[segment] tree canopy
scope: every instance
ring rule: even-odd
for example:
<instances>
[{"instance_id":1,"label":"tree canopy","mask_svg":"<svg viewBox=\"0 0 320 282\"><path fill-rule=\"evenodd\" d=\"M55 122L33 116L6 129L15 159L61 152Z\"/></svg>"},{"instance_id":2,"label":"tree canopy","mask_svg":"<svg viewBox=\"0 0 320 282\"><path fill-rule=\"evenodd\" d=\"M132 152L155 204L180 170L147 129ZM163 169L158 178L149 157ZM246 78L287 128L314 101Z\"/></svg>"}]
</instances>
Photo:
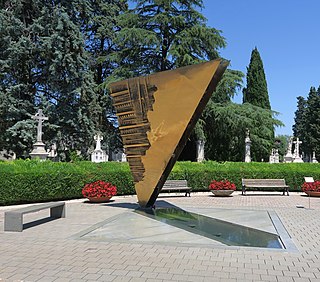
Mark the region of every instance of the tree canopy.
<instances>
[{"instance_id":1,"label":"tree canopy","mask_svg":"<svg viewBox=\"0 0 320 282\"><path fill-rule=\"evenodd\" d=\"M319 88L311 87L306 99L301 96L297 97L297 109L295 113L295 122L293 126L293 132L294 136L299 138L302 141L301 148L307 157L311 158L314 151L319 159L320 153L320 85Z\"/></svg>"},{"instance_id":2,"label":"tree canopy","mask_svg":"<svg viewBox=\"0 0 320 282\"><path fill-rule=\"evenodd\" d=\"M250 104L257 107L256 109L265 119L261 119L257 116L249 126L250 132L255 133L252 140L251 151L252 159L256 161L267 160L271 152L271 150L274 145L274 126L282 126L282 123L274 118L278 114L270 109L271 107L268 93L266 77L265 74L262 59L256 46L252 51L249 65L247 68L247 73L246 78L247 84L243 91L243 105Z\"/></svg>"},{"instance_id":3,"label":"tree canopy","mask_svg":"<svg viewBox=\"0 0 320 282\"><path fill-rule=\"evenodd\" d=\"M87 157L94 145L94 134L103 133L105 146L113 149L121 146L116 120L108 90L108 83L118 80L176 68L218 58L220 49L226 47L226 40L222 35L222 31L208 26L206 18L202 14L203 0L167 0L131 1L130 8L126 0L54 0L50 1L30 0L5 0L0 3L0 150L11 149L20 157L28 157L35 139L35 122L30 118L41 107L50 120L44 124L44 133L43 138L46 145L56 144L60 160L67 160L71 152L80 152L83 157ZM262 63L258 50L254 51L248 70L244 104L239 105L232 102L232 98L242 87L243 72L231 69L227 70L197 125L192 137L195 140L206 140L206 149L208 158L219 160L242 160L245 129L250 128L257 150L257 160L268 151L273 127L280 123L273 118L270 106L256 102L253 93L256 87L255 69L264 76ZM259 96L268 101L266 82L258 87Z\"/></svg>"},{"instance_id":4,"label":"tree canopy","mask_svg":"<svg viewBox=\"0 0 320 282\"><path fill-rule=\"evenodd\" d=\"M266 109L271 109L268 92L267 87L267 83L265 74L262 60L259 52L256 46L252 51L249 65L247 68L247 73L246 77L247 83L246 88L243 89L243 103L249 103L256 106Z\"/></svg>"}]
</instances>

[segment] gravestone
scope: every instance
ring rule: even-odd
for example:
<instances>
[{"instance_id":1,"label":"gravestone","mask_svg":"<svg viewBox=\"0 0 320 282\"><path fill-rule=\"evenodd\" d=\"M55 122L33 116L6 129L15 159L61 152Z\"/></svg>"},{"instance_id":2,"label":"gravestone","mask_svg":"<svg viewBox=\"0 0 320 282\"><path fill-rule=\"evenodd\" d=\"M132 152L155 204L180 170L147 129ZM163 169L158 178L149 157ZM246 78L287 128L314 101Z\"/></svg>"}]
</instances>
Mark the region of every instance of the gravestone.
<instances>
[{"instance_id":1,"label":"gravestone","mask_svg":"<svg viewBox=\"0 0 320 282\"><path fill-rule=\"evenodd\" d=\"M251 141L249 135L249 129L246 130L245 147L245 161L246 163L251 162L251 151L250 153L251 145Z\"/></svg>"},{"instance_id":2,"label":"gravestone","mask_svg":"<svg viewBox=\"0 0 320 282\"><path fill-rule=\"evenodd\" d=\"M315 155L315 151L313 151L312 163L318 163L318 162Z\"/></svg>"},{"instance_id":3,"label":"gravestone","mask_svg":"<svg viewBox=\"0 0 320 282\"><path fill-rule=\"evenodd\" d=\"M48 117L44 117L42 109L39 109L37 113L31 118L37 121L38 121L37 130L37 139L36 143L33 144L33 149L30 155L32 159L36 158L40 158L41 160L45 160L48 156L48 151L47 153L45 149L45 145L42 141L42 133L43 135L42 128L42 122L48 120Z\"/></svg>"},{"instance_id":4,"label":"gravestone","mask_svg":"<svg viewBox=\"0 0 320 282\"><path fill-rule=\"evenodd\" d=\"M108 161L108 156L105 151L101 149L101 142L103 139L103 137L98 134L94 136L94 140L96 141L96 147L94 151L92 152L91 157L91 161L94 162L98 163L100 162L104 162Z\"/></svg>"},{"instance_id":5,"label":"gravestone","mask_svg":"<svg viewBox=\"0 0 320 282\"><path fill-rule=\"evenodd\" d=\"M12 151L3 150L1 151L0 152L0 160L7 160L5 161L15 160L16 158L16 154Z\"/></svg>"},{"instance_id":6,"label":"gravestone","mask_svg":"<svg viewBox=\"0 0 320 282\"><path fill-rule=\"evenodd\" d=\"M121 158L121 162L127 162L127 158L125 152L122 152Z\"/></svg>"},{"instance_id":7,"label":"gravestone","mask_svg":"<svg viewBox=\"0 0 320 282\"><path fill-rule=\"evenodd\" d=\"M299 151L299 147L301 143L302 145L302 141L301 140L300 142L298 137L295 139L297 140L292 142L296 145L295 146L293 158L293 162L296 163L303 163L303 161L301 157Z\"/></svg>"},{"instance_id":8,"label":"gravestone","mask_svg":"<svg viewBox=\"0 0 320 282\"><path fill-rule=\"evenodd\" d=\"M127 158L125 153L124 150L125 149L118 149L120 148L116 149L116 150L111 152L111 159L112 161L123 162L127 162Z\"/></svg>"},{"instance_id":9,"label":"gravestone","mask_svg":"<svg viewBox=\"0 0 320 282\"><path fill-rule=\"evenodd\" d=\"M278 149L272 149L271 155L269 157L269 163L279 163L279 156Z\"/></svg>"},{"instance_id":10,"label":"gravestone","mask_svg":"<svg viewBox=\"0 0 320 282\"><path fill-rule=\"evenodd\" d=\"M56 143L55 143L51 145L47 151L48 153L48 158L49 158L54 161L58 160L57 159L58 154L57 153L57 147Z\"/></svg>"}]
</instances>

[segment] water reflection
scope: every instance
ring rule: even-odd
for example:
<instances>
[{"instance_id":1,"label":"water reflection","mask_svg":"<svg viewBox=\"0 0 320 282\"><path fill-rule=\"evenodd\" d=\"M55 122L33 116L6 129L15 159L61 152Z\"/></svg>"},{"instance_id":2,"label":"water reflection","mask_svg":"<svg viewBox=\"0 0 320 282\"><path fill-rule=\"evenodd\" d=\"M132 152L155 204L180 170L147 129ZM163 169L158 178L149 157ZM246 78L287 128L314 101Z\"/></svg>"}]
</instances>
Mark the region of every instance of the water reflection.
<instances>
[{"instance_id":1,"label":"water reflection","mask_svg":"<svg viewBox=\"0 0 320 282\"><path fill-rule=\"evenodd\" d=\"M282 249L283 247L279 236L271 233L251 228L202 215L190 212L177 208L157 208L150 210L136 210L135 212L165 223L185 230L223 243L227 245L236 246L260 247L267 248L273 248Z\"/></svg>"}]
</instances>

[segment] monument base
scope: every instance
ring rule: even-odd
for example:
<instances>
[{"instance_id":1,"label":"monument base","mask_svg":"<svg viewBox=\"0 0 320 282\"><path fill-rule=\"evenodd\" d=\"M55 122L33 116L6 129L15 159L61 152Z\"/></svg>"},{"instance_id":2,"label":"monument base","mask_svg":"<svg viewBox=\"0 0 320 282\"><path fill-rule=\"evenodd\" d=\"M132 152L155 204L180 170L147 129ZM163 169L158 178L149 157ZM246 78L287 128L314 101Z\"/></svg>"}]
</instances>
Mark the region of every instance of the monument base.
<instances>
[{"instance_id":1,"label":"monument base","mask_svg":"<svg viewBox=\"0 0 320 282\"><path fill-rule=\"evenodd\" d=\"M287 163L291 163L293 160L292 156L285 156L284 158L284 162Z\"/></svg>"},{"instance_id":2,"label":"monument base","mask_svg":"<svg viewBox=\"0 0 320 282\"><path fill-rule=\"evenodd\" d=\"M297 157L293 160L293 163L302 163L305 162L301 159L303 158Z\"/></svg>"},{"instance_id":3,"label":"monument base","mask_svg":"<svg viewBox=\"0 0 320 282\"><path fill-rule=\"evenodd\" d=\"M49 154L46 152L45 148L45 144L41 142L37 142L33 145L33 149L31 153L30 152L31 159L39 158L41 160L46 160Z\"/></svg>"}]
</instances>

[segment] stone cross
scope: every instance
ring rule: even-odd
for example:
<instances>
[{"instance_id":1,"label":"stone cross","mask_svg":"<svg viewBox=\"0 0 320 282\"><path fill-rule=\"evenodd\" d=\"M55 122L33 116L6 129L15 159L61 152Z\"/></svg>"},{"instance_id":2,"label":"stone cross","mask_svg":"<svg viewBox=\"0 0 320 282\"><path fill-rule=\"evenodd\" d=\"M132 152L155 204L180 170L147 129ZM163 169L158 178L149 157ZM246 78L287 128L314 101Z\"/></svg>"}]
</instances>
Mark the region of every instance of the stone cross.
<instances>
[{"instance_id":1,"label":"stone cross","mask_svg":"<svg viewBox=\"0 0 320 282\"><path fill-rule=\"evenodd\" d=\"M95 151L100 150L101 150L101 142L103 139L103 137L98 134L94 136L94 140L96 141L96 146Z\"/></svg>"},{"instance_id":2,"label":"stone cross","mask_svg":"<svg viewBox=\"0 0 320 282\"><path fill-rule=\"evenodd\" d=\"M37 142L42 142L42 122L49 119L47 118L49 117L45 117L43 114L42 109L39 109L37 113L33 116L32 115L32 119L37 120L38 120L37 131Z\"/></svg>"},{"instance_id":3,"label":"stone cross","mask_svg":"<svg viewBox=\"0 0 320 282\"><path fill-rule=\"evenodd\" d=\"M294 140L293 143L295 144L294 157L296 158L300 157L299 152L299 145L303 143L302 142L301 140L300 142L298 136L295 142Z\"/></svg>"}]
</instances>

